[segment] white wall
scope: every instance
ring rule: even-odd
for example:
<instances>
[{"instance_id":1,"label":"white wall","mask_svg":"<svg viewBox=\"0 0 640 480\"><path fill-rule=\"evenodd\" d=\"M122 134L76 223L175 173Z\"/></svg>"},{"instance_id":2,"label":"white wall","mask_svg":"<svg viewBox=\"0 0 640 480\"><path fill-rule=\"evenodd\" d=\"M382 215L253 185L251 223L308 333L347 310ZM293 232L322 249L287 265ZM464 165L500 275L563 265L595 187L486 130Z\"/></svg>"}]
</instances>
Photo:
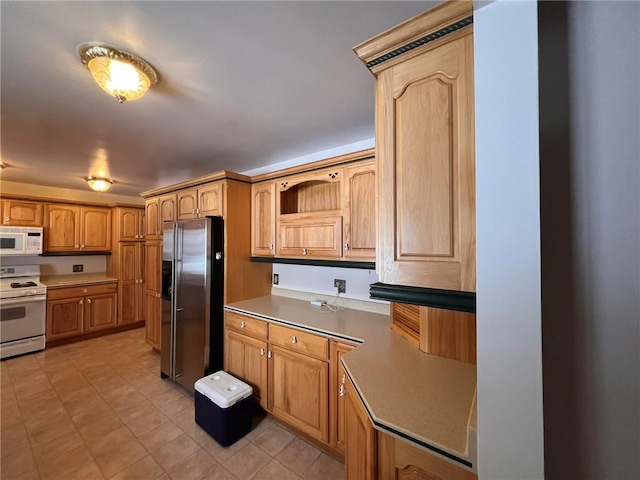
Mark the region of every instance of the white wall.
<instances>
[{"instance_id":1,"label":"white wall","mask_svg":"<svg viewBox=\"0 0 640 480\"><path fill-rule=\"evenodd\" d=\"M476 94L477 228L477 325L478 425L478 471L481 479L539 479L544 477L543 443L542 370L540 283L540 255L537 50L537 5L534 1L514 2L501 0L481 7L474 15L475 88Z\"/></svg>"},{"instance_id":2,"label":"white wall","mask_svg":"<svg viewBox=\"0 0 640 480\"><path fill-rule=\"evenodd\" d=\"M540 6L540 79L542 223L545 441L545 473L547 479L640 479L640 3L636 2L542 2Z\"/></svg>"}]
</instances>

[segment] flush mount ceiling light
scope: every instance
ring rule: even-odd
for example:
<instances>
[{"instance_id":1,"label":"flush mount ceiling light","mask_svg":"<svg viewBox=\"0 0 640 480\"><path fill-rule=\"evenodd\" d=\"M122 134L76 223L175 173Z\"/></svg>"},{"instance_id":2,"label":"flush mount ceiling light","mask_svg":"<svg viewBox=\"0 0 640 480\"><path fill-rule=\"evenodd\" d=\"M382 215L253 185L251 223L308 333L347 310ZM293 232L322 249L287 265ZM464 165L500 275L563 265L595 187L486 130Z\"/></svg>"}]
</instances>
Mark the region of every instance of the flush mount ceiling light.
<instances>
[{"instance_id":1,"label":"flush mount ceiling light","mask_svg":"<svg viewBox=\"0 0 640 480\"><path fill-rule=\"evenodd\" d=\"M77 52L82 62L88 69L95 80L105 92L114 97L121 103L138 99L151 87L155 86L158 82L158 77L156 72L146 61L135 55L108 45L91 42L79 45Z\"/></svg>"},{"instance_id":2,"label":"flush mount ceiling light","mask_svg":"<svg viewBox=\"0 0 640 480\"><path fill-rule=\"evenodd\" d=\"M106 192L115 181L113 179L91 176L85 177L85 179L91 189L97 192Z\"/></svg>"}]
</instances>

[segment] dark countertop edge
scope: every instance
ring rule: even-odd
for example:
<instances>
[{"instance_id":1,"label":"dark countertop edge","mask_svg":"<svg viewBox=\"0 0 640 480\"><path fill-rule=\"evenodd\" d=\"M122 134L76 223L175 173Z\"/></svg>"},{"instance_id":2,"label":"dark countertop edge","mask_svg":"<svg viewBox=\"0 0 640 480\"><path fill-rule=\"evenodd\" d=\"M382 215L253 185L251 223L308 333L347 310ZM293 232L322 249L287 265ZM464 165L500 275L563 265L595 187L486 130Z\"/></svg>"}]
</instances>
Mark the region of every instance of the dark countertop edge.
<instances>
[{"instance_id":1,"label":"dark countertop edge","mask_svg":"<svg viewBox=\"0 0 640 480\"><path fill-rule=\"evenodd\" d=\"M251 262L263 263L290 264L316 266L335 267L361 269L375 270L375 262L358 261L336 260L308 259L273 257L267 257L251 256Z\"/></svg>"},{"instance_id":2,"label":"dark countertop edge","mask_svg":"<svg viewBox=\"0 0 640 480\"><path fill-rule=\"evenodd\" d=\"M67 281L59 284L54 281L51 284L49 280L42 281L41 277L41 282L46 285L47 289L70 288L87 285L92 285L108 283L117 283L119 279L111 277L101 279L83 280L79 279L78 281ZM50 278L55 276L51 276Z\"/></svg>"},{"instance_id":3,"label":"dark countertop edge","mask_svg":"<svg viewBox=\"0 0 640 480\"><path fill-rule=\"evenodd\" d=\"M472 469L473 466L471 462L462 457L421 440L397 429L381 421L373 416L358 386L346 364L343 356L342 363L358 394L373 425L378 429L402 438L407 441L415 445L429 450L443 456L456 463ZM322 330L297 323L284 320L277 318L230 306L224 304L224 309L230 311L243 314L273 323L280 324L323 335L339 340L344 340L356 344L356 346L364 344L364 340L343 336L326 330Z\"/></svg>"}]
</instances>

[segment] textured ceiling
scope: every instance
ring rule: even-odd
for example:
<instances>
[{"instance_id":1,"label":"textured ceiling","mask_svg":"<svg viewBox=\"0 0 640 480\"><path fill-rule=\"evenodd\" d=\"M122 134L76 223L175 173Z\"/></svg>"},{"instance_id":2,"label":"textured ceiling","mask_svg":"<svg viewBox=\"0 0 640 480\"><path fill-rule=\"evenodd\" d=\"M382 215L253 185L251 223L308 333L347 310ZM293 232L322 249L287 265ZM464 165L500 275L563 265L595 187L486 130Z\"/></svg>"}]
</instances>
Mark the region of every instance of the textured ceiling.
<instances>
[{"instance_id":1,"label":"textured ceiling","mask_svg":"<svg viewBox=\"0 0 640 480\"><path fill-rule=\"evenodd\" d=\"M223 169L241 172L374 137L374 79L351 50L353 46L431 7L435 2L245 2L241 1L223 2L2 2L1 7L1 157L9 167L2 171L2 180L84 189L83 177L103 170L117 181L109 193L129 195ZM98 87L75 53L78 44L95 40L122 47L146 59L160 74L160 84L140 100L121 105Z\"/></svg>"}]
</instances>

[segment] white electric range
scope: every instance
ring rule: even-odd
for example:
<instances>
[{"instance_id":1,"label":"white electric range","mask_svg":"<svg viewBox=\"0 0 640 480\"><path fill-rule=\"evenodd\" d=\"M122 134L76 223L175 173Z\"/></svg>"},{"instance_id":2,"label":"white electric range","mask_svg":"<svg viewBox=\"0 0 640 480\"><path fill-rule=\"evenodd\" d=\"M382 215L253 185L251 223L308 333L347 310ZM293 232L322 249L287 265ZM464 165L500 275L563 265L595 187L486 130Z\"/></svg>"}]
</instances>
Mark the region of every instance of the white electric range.
<instances>
[{"instance_id":1,"label":"white electric range","mask_svg":"<svg viewBox=\"0 0 640 480\"><path fill-rule=\"evenodd\" d=\"M46 285L40 283L40 265L22 265L20 266L0 266L0 358L6 358L22 354L45 349L46 297Z\"/></svg>"}]
</instances>

